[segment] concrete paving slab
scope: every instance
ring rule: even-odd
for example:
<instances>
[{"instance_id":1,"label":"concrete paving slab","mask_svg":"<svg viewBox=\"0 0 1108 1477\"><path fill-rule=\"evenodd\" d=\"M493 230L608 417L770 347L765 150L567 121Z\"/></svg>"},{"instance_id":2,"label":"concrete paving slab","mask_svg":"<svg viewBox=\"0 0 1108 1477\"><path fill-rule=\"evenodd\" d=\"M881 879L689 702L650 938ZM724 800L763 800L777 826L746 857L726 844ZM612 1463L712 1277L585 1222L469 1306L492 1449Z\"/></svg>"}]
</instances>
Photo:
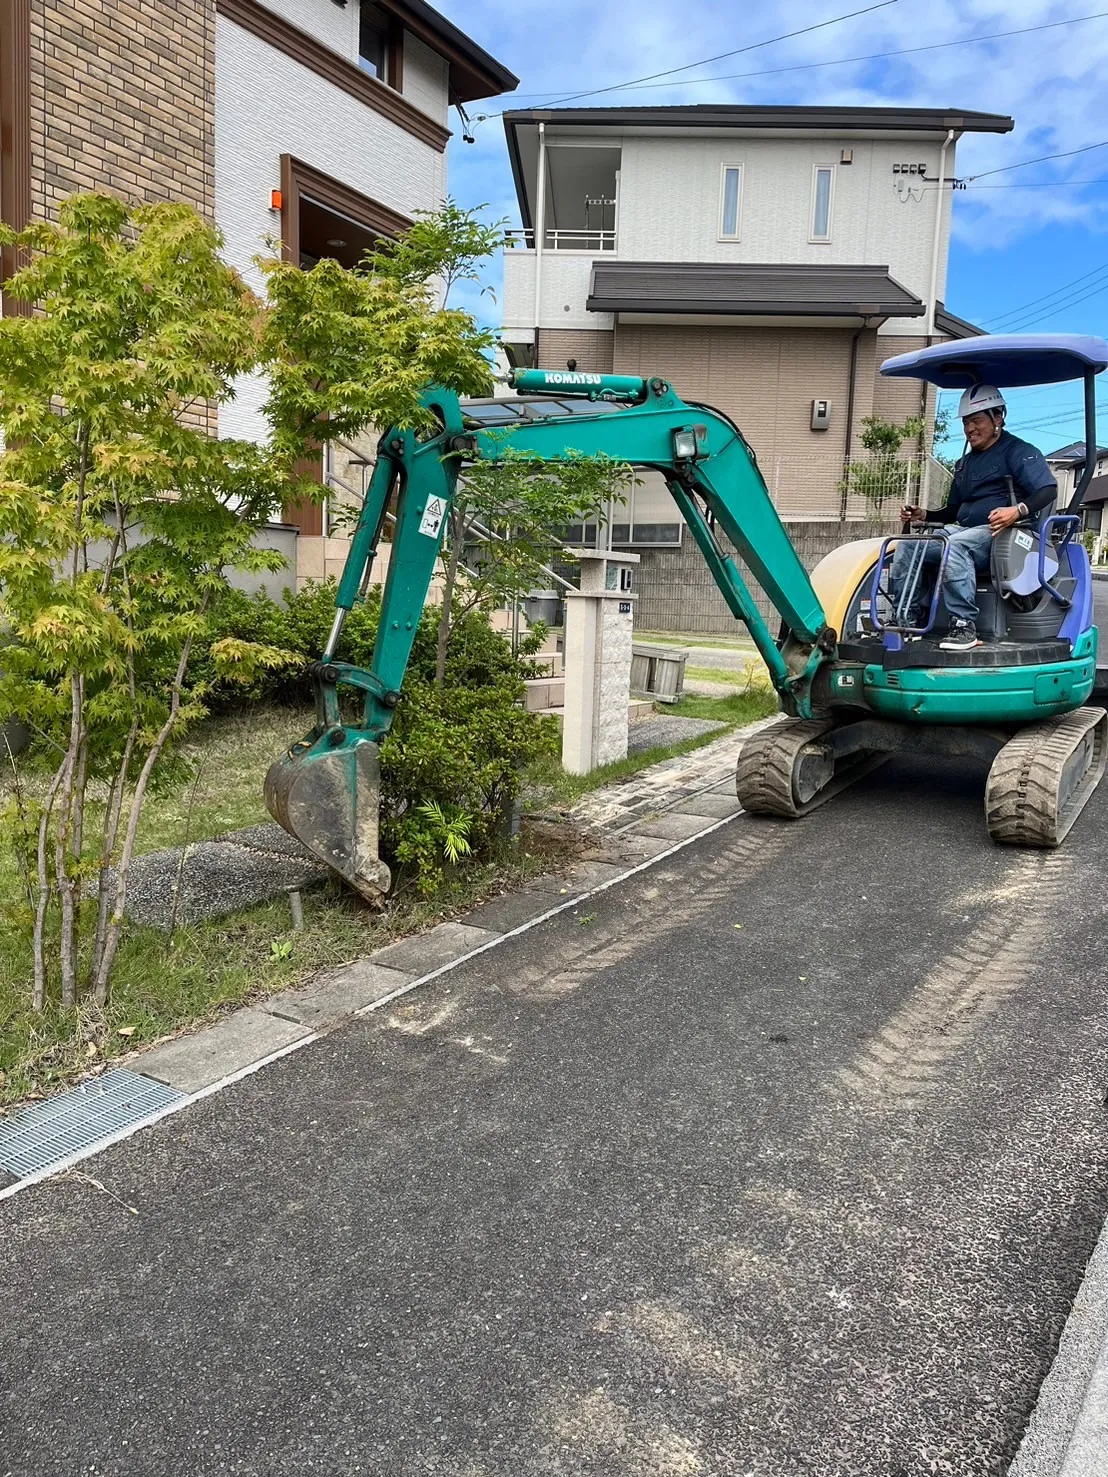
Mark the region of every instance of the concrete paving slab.
<instances>
[{"instance_id":1,"label":"concrete paving slab","mask_svg":"<svg viewBox=\"0 0 1108 1477\"><path fill-rule=\"evenodd\" d=\"M611 881L625 873L627 868L625 863L610 862L595 860L582 863L570 870L566 876L572 885L587 890Z\"/></svg>"},{"instance_id":2,"label":"concrete paving slab","mask_svg":"<svg viewBox=\"0 0 1108 1477\"><path fill-rule=\"evenodd\" d=\"M325 979L277 994L267 1004L266 1010L294 1019L314 1029L329 1022L350 1015L399 989L414 976L402 970L379 965L367 960L359 960Z\"/></svg>"},{"instance_id":3,"label":"concrete paving slab","mask_svg":"<svg viewBox=\"0 0 1108 1477\"><path fill-rule=\"evenodd\" d=\"M546 912L560 900L560 896L554 896L544 891L524 891L495 898L466 914L466 925L474 925L501 934L509 932Z\"/></svg>"},{"instance_id":4,"label":"concrete paving slab","mask_svg":"<svg viewBox=\"0 0 1108 1477\"><path fill-rule=\"evenodd\" d=\"M371 957L371 962L408 972L412 977L419 977L453 961L496 937L495 931L460 923L451 922L440 924L428 931L375 952Z\"/></svg>"},{"instance_id":5,"label":"concrete paving slab","mask_svg":"<svg viewBox=\"0 0 1108 1477\"><path fill-rule=\"evenodd\" d=\"M679 814L675 812L670 812L645 820L636 825L628 835L654 837L671 842L683 840L696 835L703 831L711 821L711 817L701 815Z\"/></svg>"},{"instance_id":6,"label":"concrete paving slab","mask_svg":"<svg viewBox=\"0 0 1108 1477\"><path fill-rule=\"evenodd\" d=\"M711 791L693 797L676 805L671 813L683 815L690 815L719 818L724 818L737 813L741 808L735 794L729 795L721 791Z\"/></svg>"},{"instance_id":7,"label":"concrete paving slab","mask_svg":"<svg viewBox=\"0 0 1108 1477\"><path fill-rule=\"evenodd\" d=\"M195 1092L309 1034L308 1028L299 1022L280 1019L257 1007L248 1007L191 1036L183 1037L143 1053L136 1065L143 1075L187 1093Z\"/></svg>"},{"instance_id":8,"label":"concrete paving slab","mask_svg":"<svg viewBox=\"0 0 1108 1477\"><path fill-rule=\"evenodd\" d=\"M1072 1436L1059 1477L1102 1477L1108 1464L1108 1348L1104 1348L1097 1364Z\"/></svg>"},{"instance_id":9,"label":"concrete paving slab","mask_svg":"<svg viewBox=\"0 0 1108 1477\"><path fill-rule=\"evenodd\" d=\"M628 867L627 861L590 860L579 864L562 874L548 874L534 879L527 884L527 891L544 893L551 897L551 906L554 900L563 900L626 874Z\"/></svg>"},{"instance_id":10,"label":"concrete paving slab","mask_svg":"<svg viewBox=\"0 0 1108 1477\"><path fill-rule=\"evenodd\" d=\"M673 845L673 841L659 837L649 836L636 831L625 833L617 838L615 844L620 854L635 863L649 859L667 850Z\"/></svg>"},{"instance_id":11,"label":"concrete paving slab","mask_svg":"<svg viewBox=\"0 0 1108 1477\"><path fill-rule=\"evenodd\" d=\"M558 874L544 874L530 880L526 885L524 891L548 894L554 897L565 897L576 891L581 891L585 888L580 885L574 886L570 883L566 876Z\"/></svg>"}]
</instances>

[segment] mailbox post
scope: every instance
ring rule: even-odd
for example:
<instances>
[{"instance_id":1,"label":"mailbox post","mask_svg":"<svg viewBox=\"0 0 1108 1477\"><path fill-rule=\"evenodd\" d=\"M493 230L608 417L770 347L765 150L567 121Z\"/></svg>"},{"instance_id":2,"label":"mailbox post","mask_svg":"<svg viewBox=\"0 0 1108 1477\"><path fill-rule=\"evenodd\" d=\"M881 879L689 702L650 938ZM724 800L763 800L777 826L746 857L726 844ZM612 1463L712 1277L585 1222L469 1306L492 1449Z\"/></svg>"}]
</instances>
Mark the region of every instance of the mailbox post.
<instances>
[{"instance_id":1,"label":"mailbox post","mask_svg":"<svg viewBox=\"0 0 1108 1477\"><path fill-rule=\"evenodd\" d=\"M564 654L565 682L562 759L565 769L580 775L627 756L628 716L632 654L634 592L632 571L639 562L639 555L609 551L575 550L581 566L580 590L566 593Z\"/></svg>"}]
</instances>

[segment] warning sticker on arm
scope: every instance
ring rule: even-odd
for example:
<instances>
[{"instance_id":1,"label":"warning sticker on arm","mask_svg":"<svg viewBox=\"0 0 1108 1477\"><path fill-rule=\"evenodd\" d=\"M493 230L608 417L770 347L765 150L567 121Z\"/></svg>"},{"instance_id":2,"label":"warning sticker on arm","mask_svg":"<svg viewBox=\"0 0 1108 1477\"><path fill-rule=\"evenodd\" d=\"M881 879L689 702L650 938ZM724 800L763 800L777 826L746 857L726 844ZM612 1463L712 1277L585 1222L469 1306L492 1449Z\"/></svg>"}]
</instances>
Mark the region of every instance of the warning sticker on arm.
<instances>
[{"instance_id":1,"label":"warning sticker on arm","mask_svg":"<svg viewBox=\"0 0 1108 1477\"><path fill-rule=\"evenodd\" d=\"M447 500L439 497L431 497L428 501L418 527L418 532L423 535L434 538L438 538L448 506Z\"/></svg>"}]
</instances>

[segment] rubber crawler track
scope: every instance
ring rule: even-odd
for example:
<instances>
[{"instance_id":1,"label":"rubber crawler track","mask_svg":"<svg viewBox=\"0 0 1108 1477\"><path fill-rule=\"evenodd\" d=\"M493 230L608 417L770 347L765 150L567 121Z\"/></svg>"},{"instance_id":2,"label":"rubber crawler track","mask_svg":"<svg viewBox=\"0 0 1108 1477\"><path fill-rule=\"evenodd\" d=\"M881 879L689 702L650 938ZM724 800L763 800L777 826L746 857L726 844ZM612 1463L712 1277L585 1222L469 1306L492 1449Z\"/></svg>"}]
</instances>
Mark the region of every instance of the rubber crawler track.
<instances>
[{"instance_id":1,"label":"rubber crawler track","mask_svg":"<svg viewBox=\"0 0 1108 1477\"><path fill-rule=\"evenodd\" d=\"M799 803L794 793L793 780L795 768L803 750L832 728L831 720L810 720L786 718L753 735L744 745L737 760L736 773L736 792L743 809L752 814L772 815L797 819L823 796L806 805Z\"/></svg>"},{"instance_id":2,"label":"rubber crawler track","mask_svg":"<svg viewBox=\"0 0 1108 1477\"><path fill-rule=\"evenodd\" d=\"M832 721L785 718L753 735L743 746L736 765L736 795L747 813L794 819L804 816L886 760L885 753L857 755L838 765L829 781L811 798L801 801L796 794L795 780L799 763L806 750L819 749L818 740L833 727Z\"/></svg>"},{"instance_id":3,"label":"rubber crawler track","mask_svg":"<svg viewBox=\"0 0 1108 1477\"><path fill-rule=\"evenodd\" d=\"M985 799L986 824L993 840L1001 844L1051 848L1061 843L1094 791L1103 774L1108 756L1108 713L1098 708L1083 707L1073 712L1026 727L1000 750L989 771ZM1065 769L1072 758L1080 768L1076 777Z\"/></svg>"}]
</instances>

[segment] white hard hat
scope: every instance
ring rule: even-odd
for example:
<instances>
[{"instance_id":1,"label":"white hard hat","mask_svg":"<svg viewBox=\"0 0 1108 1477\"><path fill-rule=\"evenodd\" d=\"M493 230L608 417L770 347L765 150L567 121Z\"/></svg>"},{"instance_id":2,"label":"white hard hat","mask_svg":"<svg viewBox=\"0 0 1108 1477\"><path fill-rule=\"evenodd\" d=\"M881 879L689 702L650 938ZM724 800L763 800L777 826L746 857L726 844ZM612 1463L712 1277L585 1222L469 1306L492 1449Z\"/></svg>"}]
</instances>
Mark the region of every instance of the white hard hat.
<instances>
[{"instance_id":1,"label":"white hard hat","mask_svg":"<svg viewBox=\"0 0 1108 1477\"><path fill-rule=\"evenodd\" d=\"M1006 408L1006 403L999 389L994 386L986 384L976 384L963 392L959 402L958 415L962 418L981 412Z\"/></svg>"}]
</instances>

